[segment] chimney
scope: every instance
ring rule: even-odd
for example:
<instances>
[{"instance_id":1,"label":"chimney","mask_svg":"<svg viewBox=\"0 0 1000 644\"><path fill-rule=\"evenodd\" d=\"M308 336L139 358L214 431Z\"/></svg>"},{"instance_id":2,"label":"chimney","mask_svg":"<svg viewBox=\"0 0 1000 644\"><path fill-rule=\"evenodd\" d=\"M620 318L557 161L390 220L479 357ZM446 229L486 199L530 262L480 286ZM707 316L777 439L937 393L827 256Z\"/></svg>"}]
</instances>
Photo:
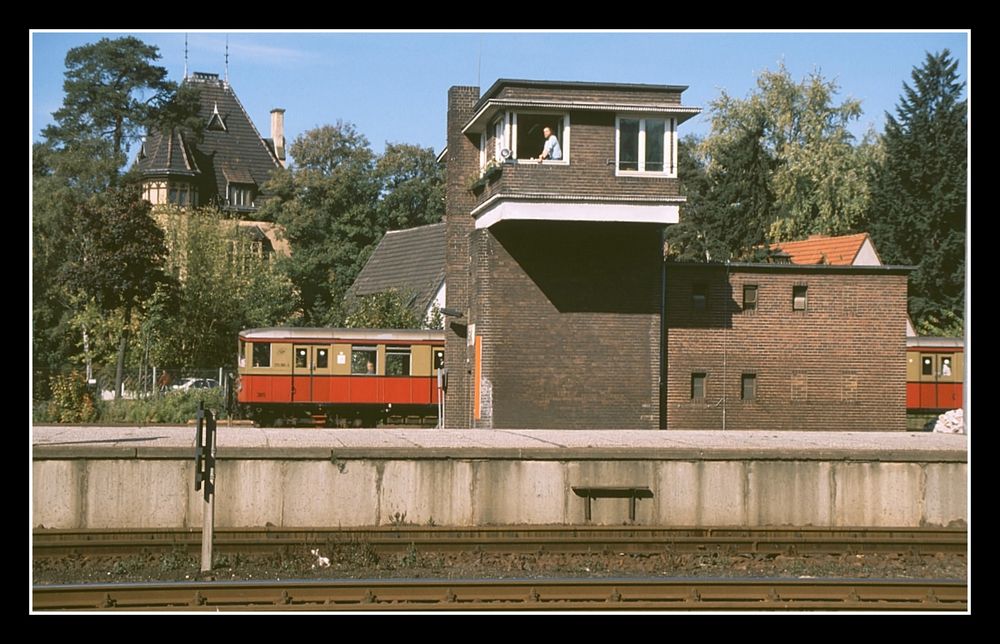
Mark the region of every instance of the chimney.
<instances>
[{"instance_id":1,"label":"chimney","mask_svg":"<svg viewBox=\"0 0 1000 644\"><path fill-rule=\"evenodd\" d=\"M275 108L270 111L271 117L271 136L276 156L284 168L285 162L284 113L285 109L281 108Z\"/></svg>"}]
</instances>

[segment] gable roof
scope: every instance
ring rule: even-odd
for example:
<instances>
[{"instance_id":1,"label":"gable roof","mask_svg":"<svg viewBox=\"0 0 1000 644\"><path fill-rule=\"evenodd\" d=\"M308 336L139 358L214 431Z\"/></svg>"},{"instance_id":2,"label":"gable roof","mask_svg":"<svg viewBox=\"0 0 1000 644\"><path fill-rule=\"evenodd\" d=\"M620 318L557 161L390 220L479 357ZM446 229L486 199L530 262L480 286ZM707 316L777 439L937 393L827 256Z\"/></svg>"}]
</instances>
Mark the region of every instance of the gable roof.
<instances>
[{"instance_id":1,"label":"gable roof","mask_svg":"<svg viewBox=\"0 0 1000 644\"><path fill-rule=\"evenodd\" d=\"M446 243L445 222L402 230L390 231L385 234L348 291L348 297L359 297L393 289L412 296L407 305L422 316L432 302L445 279Z\"/></svg>"},{"instance_id":2,"label":"gable roof","mask_svg":"<svg viewBox=\"0 0 1000 644\"><path fill-rule=\"evenodd\" d=\"M270 143L261 136L230 85L213 74L197 72L184 80L185 84L197 87L199 91L199 117L205 126L200 142L191 133L180 129L150 132L136 163L143 175L174 175L200 177L203 190L208 190L210 194L202 194L202 201L207 202L214 198L225 201L228 191L228 182L254 184L259 191L274 170L282 167ZM217 124L221 121L222 127L208 128L209 124Z\"/></svg>"},{"instance_id":3,"label":"gable roof","mask_svg":"<svg viewBox=\"0 0 1000 644\"><path fill-rule=\"evenodd\" d=\"M869 235L864 233L842 236L832 236L814 235L805 240L789 242L781 242L770 245L772 250L780 250L789 255L792 264L810 264L853 265L866 241L870 241Z\"/></svg>"}]
</instances>

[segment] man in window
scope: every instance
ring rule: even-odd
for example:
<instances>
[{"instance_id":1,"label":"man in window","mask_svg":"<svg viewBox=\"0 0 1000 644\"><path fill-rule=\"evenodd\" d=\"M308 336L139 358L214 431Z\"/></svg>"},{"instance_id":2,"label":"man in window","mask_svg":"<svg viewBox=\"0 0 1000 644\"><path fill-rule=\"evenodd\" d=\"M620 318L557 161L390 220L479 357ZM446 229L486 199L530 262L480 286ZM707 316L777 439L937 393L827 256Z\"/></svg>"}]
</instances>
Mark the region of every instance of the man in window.
<instances>
[{"instance_id":1,"label":"man in window","mask_svg":"<svg viewBox=\"0 0 1000 644\"><path fill-rule=\"evenodd\" d=\"M543 150L538 159L541 164L545 159L554 160L560 160L562 156L561 148L558 139L553 133L550 127L543 127L543 135L546 140Z\"/></svg>"}]
</instances>

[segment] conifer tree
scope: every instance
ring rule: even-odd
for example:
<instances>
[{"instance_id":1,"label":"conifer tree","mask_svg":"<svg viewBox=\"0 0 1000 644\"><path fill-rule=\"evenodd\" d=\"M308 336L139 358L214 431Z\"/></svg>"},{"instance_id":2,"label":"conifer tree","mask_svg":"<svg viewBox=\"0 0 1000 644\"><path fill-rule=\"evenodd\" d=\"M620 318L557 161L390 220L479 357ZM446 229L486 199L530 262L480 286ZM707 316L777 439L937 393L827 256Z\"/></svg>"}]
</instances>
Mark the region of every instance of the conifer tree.
<instances>
[{"instance_id":1,"label":"conifer tree","mask_svg":"<svg viewBox=\"0 0 1000 644\"><path fill-rule=\"evenodd\" d=\"M967 197L967 127L966 102L962 97L964 85L958 78L957 63L947 49L937 54L928 53L922 66L912 71L912 86L905 83L895 116L888 114L884 138L884 162L875 174L868 228L885 263L917 266L909 280L909 309L918 333L930 335L962 335L965 275L965 237Z\"/></svg>"}]
</instances>

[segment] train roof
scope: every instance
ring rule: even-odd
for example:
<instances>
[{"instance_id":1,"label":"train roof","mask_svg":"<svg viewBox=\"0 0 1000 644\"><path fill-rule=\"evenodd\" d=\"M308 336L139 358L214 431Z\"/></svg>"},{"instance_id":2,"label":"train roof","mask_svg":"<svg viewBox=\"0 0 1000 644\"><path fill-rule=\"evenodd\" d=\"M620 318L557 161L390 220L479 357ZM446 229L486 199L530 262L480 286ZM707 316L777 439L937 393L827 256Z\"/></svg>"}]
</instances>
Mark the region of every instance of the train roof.
<instances>
[{"instance_id":1,"label":"train roof","mask_svg":"<svg viewBox=\"0 0 1000 644\"><path fill-rule=\"evenodd\" d=\"M964 338L947 337L925 336L907 336L906 341L907 347L925 347L929 348L936 347L949 347L960 348L964 347Z\"/></svg>"},{"instance_id":2,"label":"train roof","mask_svg":"<svg viewBox=\"0 0 1000 644\"><path fill-rule=\"evenodd\" d=\"M341 340L381 342L406 341L435 341L444 342L444 330L386 329L298 327L268 327L264 328L245 329L238 334L241 339L254 340Z\"/></svg>"}]
</instances>

